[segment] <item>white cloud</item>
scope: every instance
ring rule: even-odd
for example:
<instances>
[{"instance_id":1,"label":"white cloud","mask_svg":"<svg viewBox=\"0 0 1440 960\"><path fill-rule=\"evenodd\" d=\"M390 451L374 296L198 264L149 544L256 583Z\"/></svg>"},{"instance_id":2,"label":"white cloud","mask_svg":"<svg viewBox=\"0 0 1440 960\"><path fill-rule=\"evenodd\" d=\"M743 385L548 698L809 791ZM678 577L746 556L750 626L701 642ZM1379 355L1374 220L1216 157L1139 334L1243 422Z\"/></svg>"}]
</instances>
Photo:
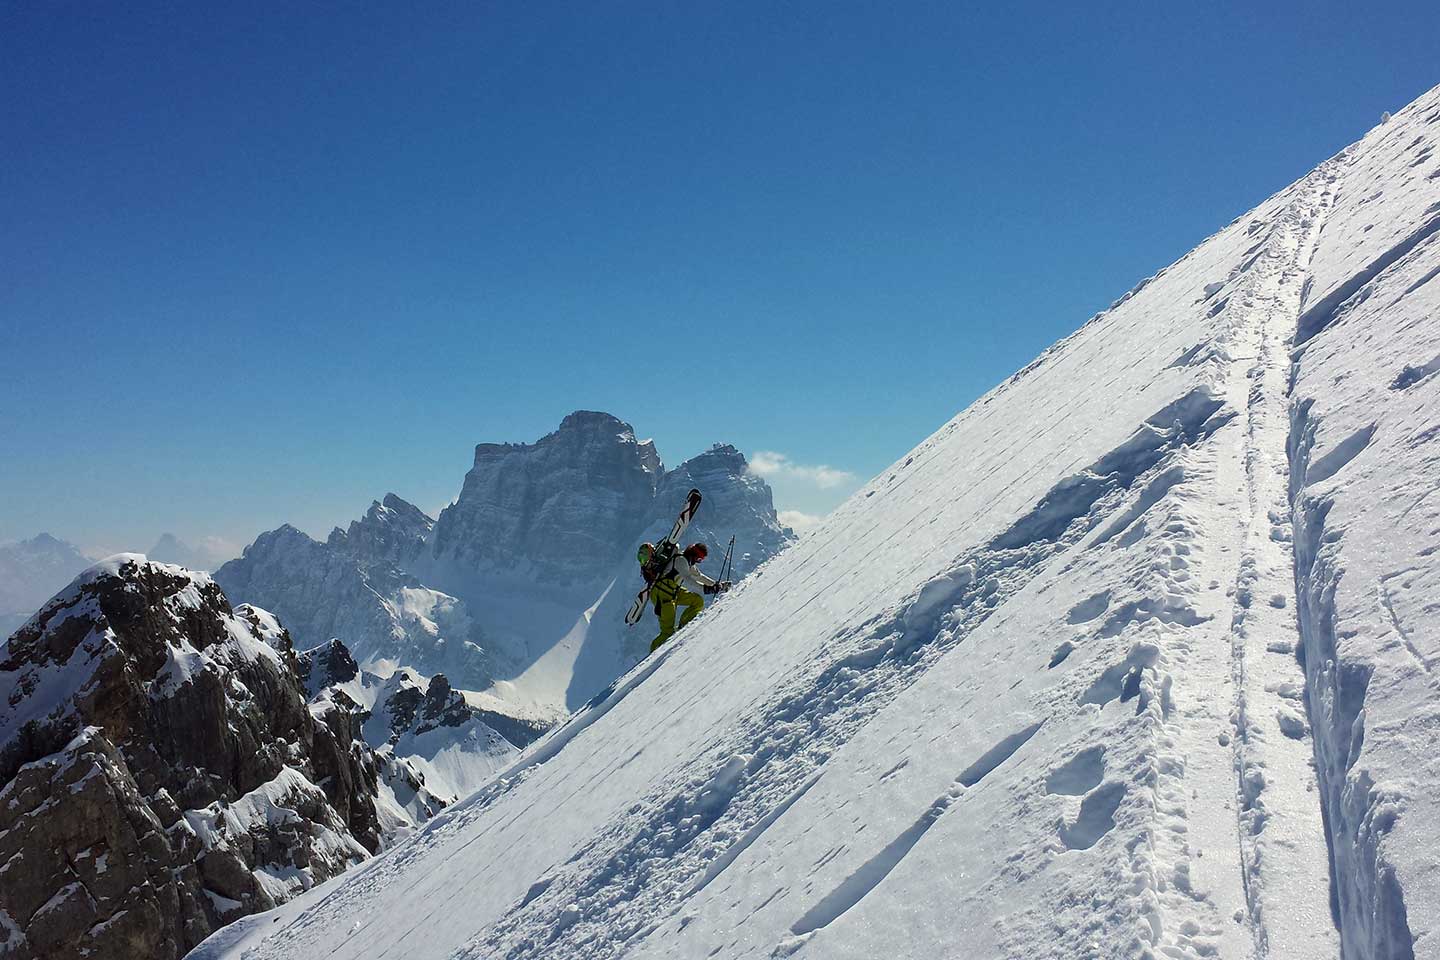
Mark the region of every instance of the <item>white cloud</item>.
<instances>
[{"instance_id":1,"label":"white cloud","mask_svg":"<svg viewBox=\"0 0 1440 960\"><path fill-rule=\"evenodd\" d=\"M766 478L784 478L804 481L822 489L831 489L856 481L856 476L852 472L825 465L806 465L793 462L787 455L773 451L756 451L749 457L749 469L755 475Z\"/></svg>"},{"instance_id":2,"label":"white cloud","mask_svg":"<svg viewBox=\"0 0 1440 960\"><path fill-rule=\"evenodd\" d=\"M820 523L825 517L794 510L784 510L778 512L777 516L781 524L792 528L797 535L803 535Z\"/></svg>"}]
</instances>

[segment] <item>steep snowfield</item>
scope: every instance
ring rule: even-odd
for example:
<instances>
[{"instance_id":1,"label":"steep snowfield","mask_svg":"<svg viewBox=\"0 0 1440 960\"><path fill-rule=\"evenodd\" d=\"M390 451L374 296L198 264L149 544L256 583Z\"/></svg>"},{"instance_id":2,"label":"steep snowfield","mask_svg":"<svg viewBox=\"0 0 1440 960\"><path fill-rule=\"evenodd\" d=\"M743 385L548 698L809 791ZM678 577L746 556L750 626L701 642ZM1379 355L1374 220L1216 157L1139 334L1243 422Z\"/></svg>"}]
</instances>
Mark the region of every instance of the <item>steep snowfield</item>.
<instances>
[{"instance_id":1,"label":"steep snowfield","mask_svg":"<svg viewBox=\"0 0 1440 960\"><path fill-rule=\"evenodd\" d=\"M1440 957L1435 672L1440 665L1440 443L1440 232L1440 88L1148 281L949 423L476 794L435 818L409 842L284 907L225 929L192 956L264 958L1057 957Z\"/></svg>"}]
</instances>

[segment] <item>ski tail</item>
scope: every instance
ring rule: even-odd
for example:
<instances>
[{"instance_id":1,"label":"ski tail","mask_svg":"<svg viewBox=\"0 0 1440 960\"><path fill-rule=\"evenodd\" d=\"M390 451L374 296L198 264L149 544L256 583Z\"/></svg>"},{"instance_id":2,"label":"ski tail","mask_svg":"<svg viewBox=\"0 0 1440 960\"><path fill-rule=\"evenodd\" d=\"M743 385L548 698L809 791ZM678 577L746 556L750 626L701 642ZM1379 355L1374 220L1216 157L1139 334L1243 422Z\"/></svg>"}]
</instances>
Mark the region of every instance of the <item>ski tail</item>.
<instances>
[{"instance_id":1,"label":"ski tail","mask_svg":"<svg viewBox=\"0 0 1440 960\"><path fill-rule=\"evenodd\" d=\"M638 622L641 617L642 612L647 603L650 589L648 584L637 596L625 616L625 623L632 626Z\"/></svg>"}]
</instances>

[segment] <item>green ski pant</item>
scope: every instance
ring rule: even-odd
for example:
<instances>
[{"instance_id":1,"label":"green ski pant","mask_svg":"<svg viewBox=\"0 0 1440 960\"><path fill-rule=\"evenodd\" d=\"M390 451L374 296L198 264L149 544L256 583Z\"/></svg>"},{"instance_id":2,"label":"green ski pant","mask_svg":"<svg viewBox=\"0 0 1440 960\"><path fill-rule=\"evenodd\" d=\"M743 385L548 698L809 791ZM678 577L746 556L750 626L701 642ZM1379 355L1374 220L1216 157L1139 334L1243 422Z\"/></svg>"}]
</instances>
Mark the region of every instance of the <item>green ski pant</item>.
<instances>
[{"instance_id":1,"label":"green ski pant","mask_svg":"<svg viewBox=\"0 0 1440 960\"><path fill-rule=\"evenodd\" d=\"M697 616L703 608L704 600L703 596L684 589L674 580L657 582L651 591L656 600L656 610L660 625L660 634L651 642L650 651L653 652L670 639L678 628L682 628ZM676 620L677 608L683 608L677 628Z\"/></svg>"}]
</instances>

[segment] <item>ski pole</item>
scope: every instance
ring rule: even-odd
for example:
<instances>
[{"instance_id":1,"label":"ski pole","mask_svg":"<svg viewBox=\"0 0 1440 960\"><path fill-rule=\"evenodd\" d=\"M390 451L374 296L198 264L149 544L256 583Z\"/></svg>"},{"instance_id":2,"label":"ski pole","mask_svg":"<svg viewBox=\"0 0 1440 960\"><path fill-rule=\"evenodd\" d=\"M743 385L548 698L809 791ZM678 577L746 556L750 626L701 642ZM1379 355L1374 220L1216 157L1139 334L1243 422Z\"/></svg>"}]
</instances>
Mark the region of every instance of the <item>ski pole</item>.
<instances>
[{"instance_id":1,"label":"ski pole","mask_svg":"<svg viewBox=\"0 0 1440 960\"><path fill-rule=\"evenodd\" d=\"M720 580L723 581L727 578L727 573L733 570L733 550L735 539L733 535L730 539L726 554L721 567L720 576Z\"/></svg>"}]
</instances>

